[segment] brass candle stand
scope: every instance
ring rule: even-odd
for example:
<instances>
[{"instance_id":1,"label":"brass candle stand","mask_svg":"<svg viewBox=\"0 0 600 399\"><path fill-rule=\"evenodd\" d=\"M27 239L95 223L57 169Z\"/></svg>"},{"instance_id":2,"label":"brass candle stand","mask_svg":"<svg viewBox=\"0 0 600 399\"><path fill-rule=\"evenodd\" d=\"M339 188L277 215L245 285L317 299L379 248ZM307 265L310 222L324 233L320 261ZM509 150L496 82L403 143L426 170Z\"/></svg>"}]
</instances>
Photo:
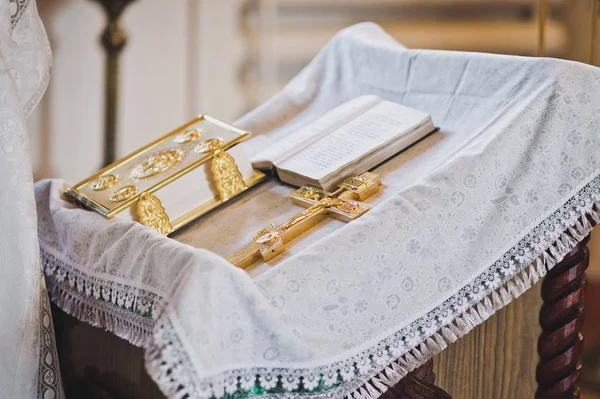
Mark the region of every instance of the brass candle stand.
<instances>
[{"instance_id":1,"label":"brass candle stand","mask_svg":"<svg viewBox=\"0 0 600 399\"><path fill-rule=\"evenodd\" d=\"M105 80L105 106L103 150L103 161L102 166L108 165L114 162L116 158L116 139L117 119L120 69L119 64L121 53L126 44L127 39L126 34L120 23L120 18L126 7L136 0L91 0L100 3L107 17L107 23L105 28L100 37L100 41L106 53Z\"/></svg>"}]
</instances>

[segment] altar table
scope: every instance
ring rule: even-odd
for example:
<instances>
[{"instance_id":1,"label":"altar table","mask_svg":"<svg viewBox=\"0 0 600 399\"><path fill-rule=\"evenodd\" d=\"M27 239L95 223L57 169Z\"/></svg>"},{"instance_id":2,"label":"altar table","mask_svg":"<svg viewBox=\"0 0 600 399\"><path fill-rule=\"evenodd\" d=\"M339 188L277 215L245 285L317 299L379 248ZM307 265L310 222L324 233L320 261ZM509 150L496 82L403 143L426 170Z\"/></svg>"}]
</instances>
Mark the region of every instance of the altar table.
<instances>
[{"instance_id":1,"label":"altar table","mask_svg":"<svg viewBox=\"0 0 600 399\"><path fill-rule=\"evenodd\" d=\"M509 330L518 337L498 345L492 357L487 346L496 341L491 335L477 345L484 371L500 367L498 356L514 348L524 370L533 368L535 291L517 299L541 278L542 299L537 398L577 397L578 361L582 349L583 295L589 252L584 246L593 226L600 221L600 161L599 156L600 100L590 94L600 89L600 74L596 68L566 61L405 49L373 24L361 24L341 32L281 93L234 123L256 135L244 145L254 163L267 159L270 147L290 145L286 133L299 128L336 105L362 94L372 94L428 112L441 130L375 169L385 183L370 212L347 225L329 219L291 243L288 251L273 262L260 264L245 273L223 260L268 223L284 220L299 211L287 198L293 189L270 179L169 238L136 223L108 220L67 203L61 196L66 186L61 180L36 184L40 246L52 300L61 308L81 320L107 329L145 350L145 366L162 391L170 397L347 397L449 398L449 394L434 386L430 359L440 353L440 381L455 397L512 397L533 394L533 381L513 380L509 367L496 370L504 379L500 385L477 376L477 384L453 385L462 371L442 351L478 337L473 331ZM512 302L514 307L503 315L512 319L526 306L523 318L487 330L487 319Z\"/></svg>"},{"instance_id":2,"label":"altar table","mask_svg":"<svg viewBox=\"0 0 600 399\"><path fill-rule=\"evenodd\" d=\"M540 283L506 308L501 310L462 339L434 358L433 367L435 374L427 373L427 378L435 378L435 385L442 388L454 398L469 399L487 398L492 399L510 398L512 392L519 392L522 398L533 398L536 391L536 369L539 359L535 343L542 331L538 322L540 310L542 303ZM93 393L103 391L112 395L114 399L126 398L135 399L164 399L163 395L144 369L142 349L134 346L110 333L76 320L53 305L59 355L68 397L92 397ZM392 390L386 397L390 399L439 398L434 395L409 395ZM557 358L569 356L568 345L557 341L555 351ZM570 320L566 319L555 329L568 337ZM570 364L577 377L578 357L570 357ZM563 389L567 393L575 385L565 384ZM572 306L583 306L583 299ZM584 314L578 314L577 318L582 318ZM561 379L554 376L556 382Z\"/></svg>"}]
</instances>

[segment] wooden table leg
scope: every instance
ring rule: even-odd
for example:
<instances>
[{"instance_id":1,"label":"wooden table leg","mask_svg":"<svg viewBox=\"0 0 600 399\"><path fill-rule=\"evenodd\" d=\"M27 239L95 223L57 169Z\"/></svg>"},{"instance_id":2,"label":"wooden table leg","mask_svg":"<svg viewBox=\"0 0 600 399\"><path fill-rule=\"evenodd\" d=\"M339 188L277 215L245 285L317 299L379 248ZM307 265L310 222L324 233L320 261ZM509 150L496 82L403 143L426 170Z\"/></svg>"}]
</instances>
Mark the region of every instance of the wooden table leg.
<instances>
[{"instance_id":1,"label":"wooden table leg","mask_svg":"<svg viewBox=\"0 0 600 399\"><path fill-rule=\"evenodd\" d=\"M440 388L434 385L435 379L435 374L433 371L433 359L430 360L404 377L401 381L380 397L383 399L452 399L451 396Z\"/></svg>"},{"instance_id":2,"label":"wooden table leg","mask_svg":"<svg viewBox=\"0 0 600 399\"><path fill-rule=\"evenodd\" d=\"M584 295L586 283L586 276L585 271L589 264L589 251L586 245L589 240L589 235L548 273L542 284L542 297L544 302L540 314L540 324L542 328L542 333L538 341L538 351L540 359L536 373L538 388L535 399L578 399L580 395L578 384L581 372L581 366L580 359L583 351Z\"/></svg>"}]
</instances>

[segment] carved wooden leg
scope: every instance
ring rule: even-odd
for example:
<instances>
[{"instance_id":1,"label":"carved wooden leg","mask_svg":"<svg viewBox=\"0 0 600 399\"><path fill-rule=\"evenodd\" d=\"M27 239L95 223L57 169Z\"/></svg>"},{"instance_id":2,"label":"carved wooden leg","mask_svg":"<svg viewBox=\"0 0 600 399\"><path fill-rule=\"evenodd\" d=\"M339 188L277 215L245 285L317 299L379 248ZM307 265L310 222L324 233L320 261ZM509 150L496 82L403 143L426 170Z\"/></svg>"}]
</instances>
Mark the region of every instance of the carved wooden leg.
<instances>
[{"instance_id":1,"label":"carved wooden leg","mask_svg":"<svg viewBox=\"0 0 600 399\"><path fill-rule=\"evenodd\" d=\"M581 372L580 358L583 351L584 294L586 283L586 276L585 271L589 264L589 251L586 245L589 240L589 236L548 272L542 284L542 297L544 301L540 314L540 323L543 331L538 341L538 351L540 359L536 374L538 388L535 399L578 399L580 396L578 383Z\"/></svg>"},{"instance_id":2,"label":"carved wooden leg","mask_svg":"<svg viewBox=\"0 0 600 399\"><path fill-rule=\"evenodd\" d=\"M433 371L433 361L432 359L406 376L397 384L380 397L386 399L452 399L451 396L440 388L434 385L435 379L435 374Z\"/></svg>"}]
</instances>

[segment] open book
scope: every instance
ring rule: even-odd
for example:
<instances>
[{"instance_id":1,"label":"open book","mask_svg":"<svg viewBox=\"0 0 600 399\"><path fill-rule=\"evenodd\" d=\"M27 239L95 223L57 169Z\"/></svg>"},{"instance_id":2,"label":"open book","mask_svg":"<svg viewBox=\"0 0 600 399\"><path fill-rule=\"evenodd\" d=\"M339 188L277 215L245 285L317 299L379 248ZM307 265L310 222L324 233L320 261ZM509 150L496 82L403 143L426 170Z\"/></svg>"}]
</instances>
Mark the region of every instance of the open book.
<instances>
[{"instance_id":1,"label":"open book","mask_svg":"<svg viewBox=\"0 0 600 399\"><path fill-rule=\"evenodd\" d=\"M337 183L354 174L360 174L373 168L435 130L431 117L426 113L371 95L365 95L346 102L287 136L271 151L267 151L266 158L269 162L258 162L253 165L258 168L268 168L273 165L282 181L295 186L310 185L329 191L335 188Z\"/></svg>"}]
</instances>

